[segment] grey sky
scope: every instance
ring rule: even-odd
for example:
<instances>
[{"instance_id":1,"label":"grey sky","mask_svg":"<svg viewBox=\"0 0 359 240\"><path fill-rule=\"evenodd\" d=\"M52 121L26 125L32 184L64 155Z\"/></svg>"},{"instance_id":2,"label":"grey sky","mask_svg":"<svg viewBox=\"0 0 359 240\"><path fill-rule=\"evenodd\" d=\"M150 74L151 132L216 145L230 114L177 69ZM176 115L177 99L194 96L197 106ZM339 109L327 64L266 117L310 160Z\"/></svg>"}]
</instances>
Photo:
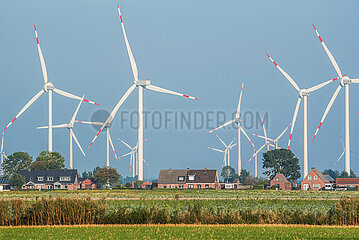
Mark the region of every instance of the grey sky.
<instances>
[{"instance_id":1,"label":"grey sky","mask_svg":"<svg viewBox=\"0 0 359 240\"><path fill-rule=\"evenodd\" d=\"M295 80L300 87L307 88L337 76L312 27L313 22L344 73L359 78L357 59L359 55L358 38L358 1L352 1L139 1L127 0L120 3L127 33L139 70L140 78L150 77L153 84L200 98L200 101L192 101L184 98L146 91L144 95L144 109L154 111L225 111L228 120L237 106L241 83L245 80L241 111L268 112L269 120L268 136L276 136L290 123L297 98L297 92L265 56L266 51ZM133 81L115 1L51 1L39 0L35 1L2 1L0 8L0 27L2 34L0 41L0 67L1 91L0 126L2 130L30 98L42 88L43 81L33 28L33 24L37 25L40 43L46 62L49 78L57 88L100 102L101 108L83 103L77 119L89 120L95 111L104 108L110 111ZM215 135L204 135L208 130L149 129L143 135L150 140L144 144L144 157L151 165L150 169L145 171L145 177L156 178L159 169L174 168L220 168L223 156L206 148L221 146ZM47 124L47 95L44 95L6 131L5 151L9 155L15 151L27 151L34 157L47 148L47 132L35 128ZM309 142L309 166L321 169L331 168L343 170L345 161L334 164L342 149L339 137L344 135L344 91L341 91L314 143ZM90 149L86 148L97 131L88 126L77 125L74 130L87 155L84 159L79 150L74 148L74 166L81 171L105 165L105 134L101 135ZM308 136L310 141L328 102L338 83L333 83L310 96L308 100ZM359 151L358 122L358 87L354 83L350 88L351 151ZM54 95L54 124L68 122L77 106L77 101ZM114 138L120 137L133 146L137 140L137 131L133 129L120 130L119 115L110 130L119 156L128 150ZM303 110L301 106L293 135L292 149L299 158L302 166L303 130ZM54 150L61 152L66 158L68 167L68 132L63 128L54 132ZM243 137L242 166L252 172L254 164L246 162L254 152ZM129 175L128 157L118 163L111 154L111 166L116 167L122 175ZM120 109L124 111L137 111L137 90ZM237 135L235 129L217 131L221 137L228 142ZM358 173L359 163L359 154L352 153L351 168ZM231 161L237 169L235 149L231 153ZM280 145L286 147L289 133L282 138ZM247 132L262 133L261 129L248 129ZM264 143L260 140L252 137L258 147Z\"/></svg>"}]
</instances>

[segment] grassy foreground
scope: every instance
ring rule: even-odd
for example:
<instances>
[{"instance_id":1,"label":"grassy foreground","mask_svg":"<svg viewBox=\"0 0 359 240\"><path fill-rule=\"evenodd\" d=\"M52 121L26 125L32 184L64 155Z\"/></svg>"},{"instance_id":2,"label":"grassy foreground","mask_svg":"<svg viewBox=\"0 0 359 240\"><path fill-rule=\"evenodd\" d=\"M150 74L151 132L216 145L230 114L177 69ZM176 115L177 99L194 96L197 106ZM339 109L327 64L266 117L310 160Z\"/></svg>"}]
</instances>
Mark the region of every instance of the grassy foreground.
<instances>
[{"instance_id":1,"label":"grassy foreground","mask_svg":"<svg viewBox=\"0 0 359 240\"><path fill-rule=\"evenodd\" d=\"M355 227L347 227L297 226L285 225L281 226L275 225L271 226L265 225L179 225L135 225L129 226L116 225L112 226L84 226L36 227L8 227L0 228L0 239L356 239L359 235L359 228Z\"/></svg>"}]
</instances>

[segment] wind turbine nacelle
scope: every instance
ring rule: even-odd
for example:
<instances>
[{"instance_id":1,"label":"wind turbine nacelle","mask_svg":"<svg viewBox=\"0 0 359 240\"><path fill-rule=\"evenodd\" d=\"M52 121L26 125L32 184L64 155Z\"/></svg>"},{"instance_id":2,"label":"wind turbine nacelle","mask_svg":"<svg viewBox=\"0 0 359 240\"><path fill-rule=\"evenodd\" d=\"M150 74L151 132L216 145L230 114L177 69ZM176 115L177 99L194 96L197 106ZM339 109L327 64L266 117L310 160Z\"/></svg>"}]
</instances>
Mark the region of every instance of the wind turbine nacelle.
<instances>
[{"instance_id":1,"label":"wind turbine nacelle","mask_svg":"<svg viewBox=\"0 0 359 240\"><path fill-rule=\"evenodd\" d=\"M343 85L348 85L352 83L351 79L347 76L343 76L340 81L340 85L343 87L345 86Z\"/></svg>"},{"instance_id":2,"label":"wind turbine nacelle","mask_svg":"<svg viewBox=\"0 0 359 240\"><path fill-rule=\"evenodd\" d=\"M309 96L310 95L310 91L309 93L306 89L301 89L299 92L299 97L302 98L305 96Z\"/></svg>"},{"instance_id":3,"label":"wind turbine nacelle","mask_svg":"<svg viewBox=\"0 0 359 240\"><path fill-rule=\"evenodd\" d=\"M54 90L54 85L50 82L46 82L48 83L45 83L43 88L45 92L49 92L51 89L51 91Z\"/></svg>"},{"instance_id":4,"label":"wind turbine nacelle","mask_svg":"<svg viewBox=\"0 0 359 240\"><path fill-rule=\"evenodd\" d=\"M150 79L145 79L147 80L139 80L135 81L135 84L138 86L146 86L150 85Z\"/></svg>"},{"instance_id":5,"label":"wind turbine nacelle","mask_svg":"<svg viewBox=\"0 0 359 240\"><path fill-rule=\"evenodd\" d=\"M234 119L237 124L239 124L243 121L239 118L236 118Z\"/></svg>"}]
</instances>

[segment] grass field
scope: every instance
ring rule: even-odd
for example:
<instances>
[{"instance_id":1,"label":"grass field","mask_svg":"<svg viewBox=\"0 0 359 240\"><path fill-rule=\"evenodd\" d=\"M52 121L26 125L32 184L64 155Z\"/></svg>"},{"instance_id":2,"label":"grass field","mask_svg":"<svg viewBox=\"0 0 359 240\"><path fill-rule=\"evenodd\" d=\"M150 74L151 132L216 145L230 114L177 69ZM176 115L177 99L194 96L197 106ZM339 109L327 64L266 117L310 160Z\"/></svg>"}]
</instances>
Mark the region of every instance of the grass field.
<instances>
[{"instance_id":1,"label":"grass field","mask_svg":"<svg viewBox=\"0 0 359 240\"><path fill-rule=\"evenodd\" d=\"M264 199L262 198L277 199L338 199L342 197L359 197L359 191L347 191L343 192L331 191L299 191L251 190L186 190L164 189L146 190L125 189L121 190L89 190L67 191L63 190L49 191L22 191L0 192L0 199L9 198L35 199L41 197L85 198L88 197L100 199L100 198L113 199L171 199L175 198L180 199L218 199L222 198L227 199L231 198L234 199Z\"/></svg>"},{"instance_id":2,"label":"grass field","mask_svg":"<svg viewBox=\"0 0 359 240\"><path fill-rule=\"evenodd\" d=\"M180 225L176 226L170 225L137 225L132 226L89 226L73 227L69 226L53 227L36 227L0 228L0 239L357 239L359 235L359 228L351 227L295 226L281 226L275 225L273 226L263 225Z\"/></svg>"}]
</instances>

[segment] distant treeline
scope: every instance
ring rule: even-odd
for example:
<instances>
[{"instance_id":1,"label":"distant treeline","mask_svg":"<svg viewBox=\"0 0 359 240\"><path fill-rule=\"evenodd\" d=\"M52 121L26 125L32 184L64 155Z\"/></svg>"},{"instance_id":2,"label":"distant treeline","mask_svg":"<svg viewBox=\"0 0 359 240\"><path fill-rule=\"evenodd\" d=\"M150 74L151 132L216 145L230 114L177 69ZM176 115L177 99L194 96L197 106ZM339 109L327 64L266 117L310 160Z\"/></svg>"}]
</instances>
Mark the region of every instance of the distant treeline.
<instances>
[{"instance_id":1,"label":"distant treeline","mask_svg":"<svg viewBox=\"0 0 359 240\"><path fill-rule=\"evenodd\" d=\"M219 209L214 206L203 205L203 202L197 201L188 202L185 208L176 209L142 204L135 208L130 205L125 205L109 206L106 200L79 199L69 198L41 198L33 202L19 199L14 199L0 200L0 226L65 225L96 224L297 224L320 225L359 225L359 198L343 198L340 200L327 211L306 211L298 209L293 210L283 209L254 210L237 208L235 209Z\"/></svg>"}]
</instances>

